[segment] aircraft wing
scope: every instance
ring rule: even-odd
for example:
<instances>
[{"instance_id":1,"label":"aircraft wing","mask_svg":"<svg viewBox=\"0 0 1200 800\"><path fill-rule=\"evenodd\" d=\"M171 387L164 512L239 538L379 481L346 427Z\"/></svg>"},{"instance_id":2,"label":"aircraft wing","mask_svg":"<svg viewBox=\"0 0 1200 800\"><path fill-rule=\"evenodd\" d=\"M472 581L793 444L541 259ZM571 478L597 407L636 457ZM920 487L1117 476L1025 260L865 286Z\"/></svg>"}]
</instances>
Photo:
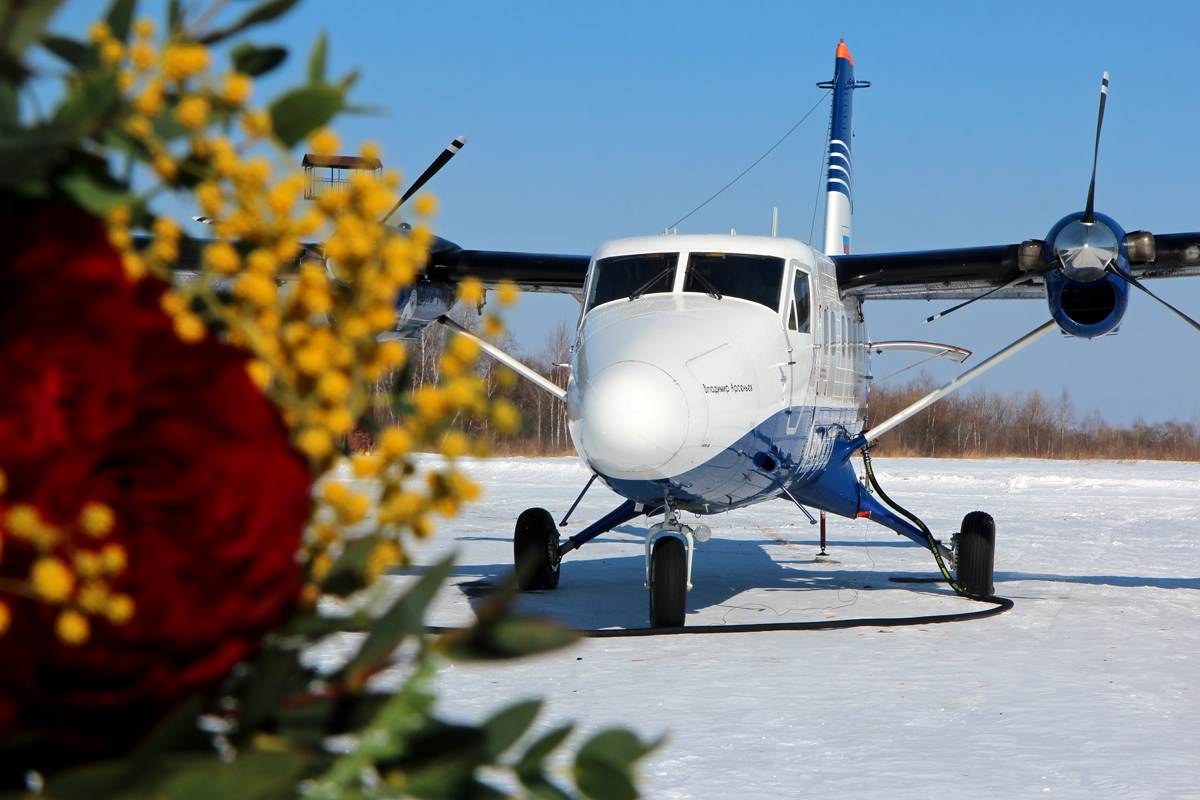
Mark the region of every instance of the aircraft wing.
<instances>
[{"instance_id":1,"label":"aircraft wing","mask_svg":"<svg viewBox=\"0 0 1200 800\"><path fill-rule=\"evenodd\" d=\"M1018 263L1019 244L882 254L831 256L836 265L839 287L843 293L871 299L970 299L986 291L1016 281L1022 273ZM1134 279L1200 276L1200 232L1155 235L1155 257L1153 261L1130 264ZM1032 275L1027 279L988 296L992 299L1039 299L1045 297L1042 276Z\"/></svg>"},{"instance_id":2,"label":"aircraft wing","mask_svg":"<svg viewBox=\"0 0 1200 800\"><path fill-rule=\"evenodd\" d=\"M206 246L218 240L185 237L180 240L178 257L172 266L172 270L178 280L192 280L203 268L203 251ZM322 245L318 243L300 243L301 250L294 260L282 268L277 276L277 280L288 280L296 277L299 267L306 261L311 260L320 262L322 258ZM135 249L143 250L153 242L153 236L136 233L133 237Z\"/></svg>"},{"instance_id":3,"label":"aircraft wing","mask_svg":"<svg viewBox=\"0 0 1200 800\"><path fill-rule=\"evenodd\" d=\"M463 249L446 240L438 238L433 245L426 273L431 280L455 283L465 278L475 278L490 287L503 280L509 280L525 291L577 294L582 291L591 256L541 254Z\"/></svg>"}]
</instances>

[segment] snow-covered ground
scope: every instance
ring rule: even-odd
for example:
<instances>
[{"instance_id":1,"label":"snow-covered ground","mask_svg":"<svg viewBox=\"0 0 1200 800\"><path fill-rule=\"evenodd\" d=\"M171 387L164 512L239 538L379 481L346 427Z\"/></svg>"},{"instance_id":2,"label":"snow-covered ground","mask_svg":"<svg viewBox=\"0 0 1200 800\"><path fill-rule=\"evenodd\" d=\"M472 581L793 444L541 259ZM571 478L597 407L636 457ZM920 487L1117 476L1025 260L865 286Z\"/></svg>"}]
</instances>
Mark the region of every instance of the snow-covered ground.
<instances>
[{"instance_id":1,"label":"snow-covered ground","mask_svg":"<svg viewBox=\"0 0 1200 800\"><path fill-rule=\"evenodd\" d=\"M565 652L501 665L453 665L440 677L442 715L473 719L520 697L545 696L544 728L572 717L586 729L622 723L649 737L668 733L668 743L649 758L641 775L648 798L784 797L897 798L951 797L1200 798L1200 464L990 460L877 459L876 472L888 494L922 517L940 538L948 539L966 512L982 508L997 520L996 591L1015 600L1015 610L986 620L916 627L588 640ZM979 608L939 585L890 582L891 577L936 575L931 555L874 523L829 518L829 563L816 563L818 531L787 502L778 501L707 519L714 538L698 547L687 621L688 626L932 614ZM467 462L467 470L485 486L485 499L442 527L429 553L453 546L460 555L455 584L494 580L510 568L514 519L528 506L543 506L559 519L589 475L578 459L513 459ZM579 628L646 626L642 527L630 523L567 556L558 590L522 596L521 606ZM437 600L432 622L456 625L470 617L470 586L452 586ZM564 531L568 536L618 504L616 496L596 483Z\"/></svg>"}]
</instances>

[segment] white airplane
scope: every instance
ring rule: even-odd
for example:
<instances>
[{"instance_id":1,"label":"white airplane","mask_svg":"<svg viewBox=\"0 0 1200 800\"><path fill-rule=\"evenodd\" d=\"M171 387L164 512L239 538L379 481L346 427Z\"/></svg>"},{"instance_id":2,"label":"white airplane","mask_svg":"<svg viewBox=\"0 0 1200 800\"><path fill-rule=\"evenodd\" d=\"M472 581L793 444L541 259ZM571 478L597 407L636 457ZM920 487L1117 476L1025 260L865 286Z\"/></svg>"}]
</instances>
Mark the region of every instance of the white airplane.
<instances>
[{"instance_id":1,"label":"white airplane","mask_svg":"<svg viewBox=\"0 0 1200 800\"><path fill-rule=\"evenodd\" d=\"M396 337L410 336L435 320L471 336L445 316L457 281L474 276L489 285L508 278L527 290L572 292L582 299L566 392L481 339L487 351L567 404L570 438L584 461L598 478L626 501L564 542L549 511L529 508L517 520L513 546L522 590L553 590L560 580L562 556L635 517L663 515L645 536L646 579L652 628L683 626L696 544L710 538L708 526L680 523L679 512L710 515L777 498L794 503L812 521L808 508L849 518L867 517L931 550L955 591L975 599L991 596L995 528L991 516L973 511L948 546L881 492L869 493L849 461L882 434L1055 327L1074 337L1093 338L1115 330L1126 311L1130 285L1148 292L1139 279L1200 274L1200 234L1126 233L1112 218L1094 212L1095 163L1085 210L1067 215L1052 226L1044 239L1002 246L880 255L851 255L852 91L870 85L854 79L854 62L845 44L838 44L833 81L817 85L833 90L823 253L794 238L725 235L659 235L606 242L590 257L471 251L439 239L421 284L399 297ZM883 298L965 299L950 312L981 298L1046 298L1051 320L891 419L867 427L872 353L908 349L962 361L970 353L955 347L916 342L870 342L864 321L863 300ZM1097 132L1097 153L1107 88L1104 74Z\"/></svg>"}]
</instances>

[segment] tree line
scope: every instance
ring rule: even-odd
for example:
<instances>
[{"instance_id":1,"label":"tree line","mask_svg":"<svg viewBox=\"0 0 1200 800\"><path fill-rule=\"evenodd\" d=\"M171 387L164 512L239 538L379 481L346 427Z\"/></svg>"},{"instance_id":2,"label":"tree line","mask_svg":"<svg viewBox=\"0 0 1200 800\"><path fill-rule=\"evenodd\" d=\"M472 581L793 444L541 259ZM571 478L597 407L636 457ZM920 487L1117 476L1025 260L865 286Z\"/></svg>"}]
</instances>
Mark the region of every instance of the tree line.
<instances>
[{"instance_id":1,"label":"tree line","mask_svg":"<svg viewBox=\"0 0 1200 800\"><path fill-rule=\"evenodd\" d=\"M1171 460L1200 461L1200 429L1195 422L1146 422L1139 417L1128 428L1107 423L1097 410L1080 416L1066 389L1057 398L1048 398L1035 390L1005 395L980 388L953 393L890 431L880 440L876 455L963 458L1021 457L1059 459ZM524 422L519 433L494 438L493 455L557 456L575 454L567 429L565 405L486 356L481 356L476 373L484 380L488 396L504 396L520 410ZM415 387L439 383L439 361L448 332L440 325L430 325L417 340L408 342L409 358L405 371L380 383L378 404L373 414L379 424L398 422L399 412L385 402L394 381L410 381ZM573 333L565 319L547 333L540 347L531 352L519 352L510 336L497 344L561 388L566 386ZM938 387L929 373L922 372L907 383L872 385L867 413L870 424L885 420ZM470 330L478 329L478 314L457 306L451 316ZM488 433L488 421L470 421L462 424L471 434ZM369 446L370 438L361 434L352 444L358 449Z\"/></svg>"},{"instance_id":2,"label":"tree line","mask_svg":"<svg viewBox=\"0 0 1200 800\"><path fill-rule=\"evenodd\" d=\"M1200 428L1193 422L1171 422L1149 423L1138 417L1129 427L1111 425L1095 410L1080 418L1066 388L1057 398L1049 399L1035 390L1004 395L979 388L949 395L884 435L876 452L881 455L964 458L1017 457L1060 459L1173 460L1200 461ZM869 422L883 422L938 387L930 375L924 372L907 383L892 386L877 384L870 389Z\"/></svg>"}]
</instances>

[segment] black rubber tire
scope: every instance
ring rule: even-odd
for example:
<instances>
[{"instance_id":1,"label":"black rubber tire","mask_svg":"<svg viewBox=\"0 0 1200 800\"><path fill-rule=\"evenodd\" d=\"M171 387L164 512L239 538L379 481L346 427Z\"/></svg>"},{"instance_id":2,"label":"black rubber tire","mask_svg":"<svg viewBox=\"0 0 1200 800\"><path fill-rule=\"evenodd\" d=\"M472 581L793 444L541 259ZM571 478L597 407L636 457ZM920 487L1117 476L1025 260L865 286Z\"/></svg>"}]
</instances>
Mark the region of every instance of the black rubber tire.
<instances>
[{"instance_id":1,"label":"black rubber tire","mask_svg":"<svg viewBox=\"0 0 1200 800\"><path fill-rule=\"evenodd\" d=\"M523 512L517 520L514 533L514 562L516 569L519 589L523 591L542 590L551 590L557 587L560 575L560 557L558 553L559 539L557 527L549 512L541 508L531 508Z\"/></svg>"},{"instance_id":2,"label":"black rubber tire","mask_svg":"<svg viewBox=\"0 0 1200 800\"><path fill-rule=\"evenodd\" d=\"M995 523L990 515L981 511L974 511L964 517L958 538L956 580L968 594L980 596L992 596L994 592L993 578L995 541Z\"/></svg>"},{"instance_id":3,"label":"black rubber tire","mask_svg":"<svg viewBox=\"0 0 1200 800\"><path fill-rule=\"evenodd\" d=\"M683 541L673 536L663 536L655 540L651 554L650 623L652 628L682 627L685 623L687 587L687 565L686 546Z\"/></svg>"}]
</instances>

